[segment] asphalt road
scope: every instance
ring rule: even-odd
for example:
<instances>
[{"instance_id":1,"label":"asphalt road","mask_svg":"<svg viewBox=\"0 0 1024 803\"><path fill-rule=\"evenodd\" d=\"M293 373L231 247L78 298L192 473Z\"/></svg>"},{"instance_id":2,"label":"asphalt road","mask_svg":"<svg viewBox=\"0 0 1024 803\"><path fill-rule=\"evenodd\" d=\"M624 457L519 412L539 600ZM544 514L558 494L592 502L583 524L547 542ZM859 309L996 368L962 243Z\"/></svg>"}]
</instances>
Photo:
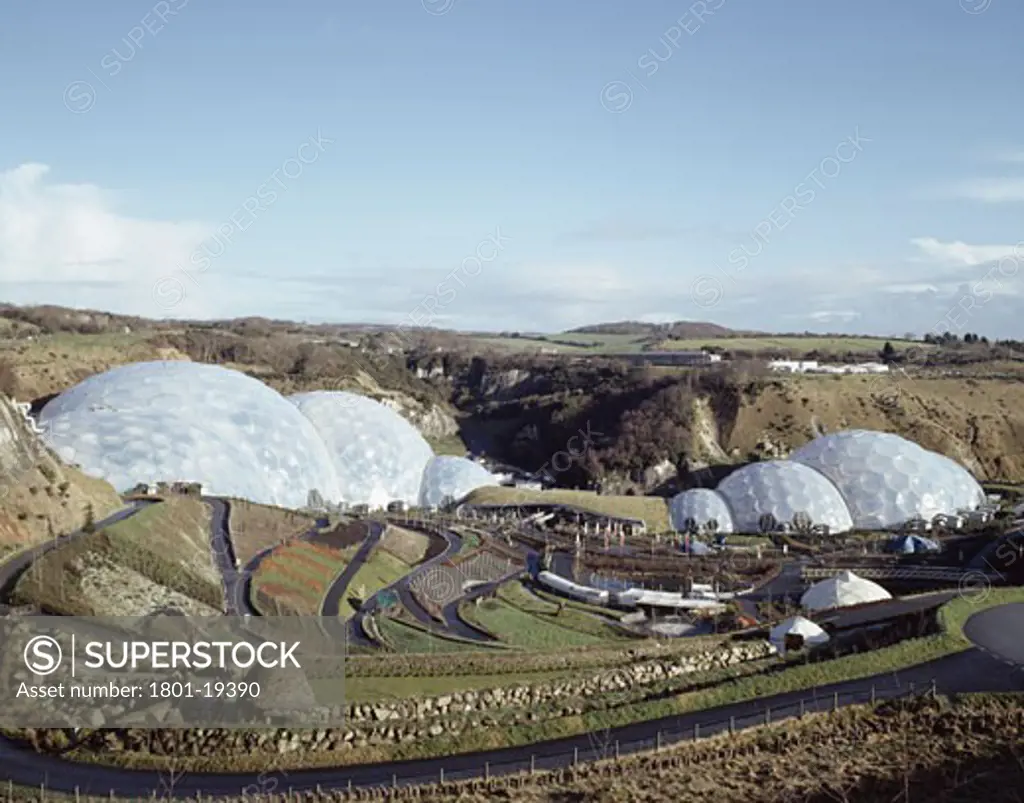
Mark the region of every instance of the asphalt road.
<instances>
[{"instance_id":1,"label":"asphalt road","mask_svg":"<svg viewBox=\"0 0 1024 803\"><path fill-rule=\"evenodd\" d=\"M338 617L341 603L352 579L365 562L383 535L386 525L376 521L367 520L368 535L350 563L334 581L326 593L322 608L321 615L325 617Z\"/></svg>"},{"instance_id":2,"label":"asphalt road","mask_svg":"<svg viewBox=\"0 0 1024 803\"><path fill-rule=\"evenodd\" d=\"M445 548L439 554L417 566L413 571L387 586L379 590L366 602L349 622L349 642L379 647L363 635L362 622L367 616L377 611L379 595L389 592L394 592L401 602L406 599L412 602L414 607L409 609L417 619L427 624L437 624L416 601L411 591L411 585L415 580L454 555L462 548L462 537L452 531L441 531L441 536L445 541Z\"/></svg>"},{"instance_id":3,"label":"asphalt road","mask_svg":"<svg viewBox=\"0 0 1024 803\"><path fill-rule=\"evenodd\" d=\"M251 605L248 599L246 575L239 570L233 544L230 537L229 528L230 507L228 501L213 497L203 497L203 501L211 506L211 544L213 557L222 579L226 614L235 616L251 612Z\"/></svg>"},{"instance_id":4,"label":"asphalt road","mask_svg":"<svg viewBox=\"0 0 1024 803\"><path fill-rule=\"evenodd\" d=\"M705 736L728 729L730 721L738 728L763 722L768 707L773 722L798 715L801 711L825 710L838 698L841 705L903 695L913 688L920 690L932 684L939 693L1020 691L1024 686L1020 665L1024 662L1024 604L997 607L970 617L964 632L979 647L896 672L691 713L619 727L602 732L477 753L375 765L301 770L275 773L185 774L169 790L166 775L155 771L122 769L70 762L56 756L42 755L0 736L0 774L13 783L35 788L42 784L53 791L141 798L255 794L267 789L272 778L277 792L338 788L422 783L437 780L443 768L447 780L520 772L532 766L539 770L570 766L577 757L584 760L608 756L608 746L617 741L621 754L651 748L657 735L666 743L692 737L696 728ZM54 539L0 567L0 585L62 539ZM103 527L134 514L136 506L96 524ZM367 554L380 535L371 533L360 551ZM336 581L339 602L350 577ZM470 596L486 593L493 584L472 591Z\"/></svg>"},{"instance_id":5,"label":"asphalt road","mask_svg":"<svg viewBox=\"0 0 1024 803\"><path fill-rule=\"evenodd\" d=\"M977 646L1001 660L1017 667L1024 666L1024 603L1013 603L987 609L975 614L968 619L964 627L964 635Z\"/></svg>"},{"instance_id":6,"label":"asphalt road","mask_svg":"<svg viewBox=\"0 0 1024 803\"><path fill-rule=\"evenodd\" d=\"M483 776L487 772L494 776L528 770L532 764L538 770L570 766L578 755L580 761L608 756L610 746L618 741L621 754L651 749L660 732L663 744L693 737L695 726L703 737L729 729L730 716L737 729L762 723L768 707L774 723L810 711L831 709L838 694L840 705L868 702L873 694L879 700L927 689L933 682L938 693L957 693L975 691L1020 691L1021 674L979 650L973 649L901 671L797 692L609 729L597 735L590 734L489 751L384 764L274 772L223 774L185 774L168 790L167 776L155 771L121 769L69 762L54 756L40 755L0 736L0 772L13 783L38 788L42 783L52 790L83 794L147 798L153 795L173 797L256 794L275 779L275 792L344 788L351 782L353 787L404 785L437 781L443 768L446 780Z\"/></svg>"},{"instance_id":7,"label":"asphalt road","mask_svg":"<svg viewBox=\"0 0 1024 803\"><path fill-rule=\"evenodd\" d=\"M82 529L72 532L43 542L14 556L0 566L0 598L6 599L13 590L21 573L33 563L48 552L86 534ZM94 529L98 530L128 518L153 502L143 501L136 501L129 506L96 523Z\"/></svg>"}]
</instances>

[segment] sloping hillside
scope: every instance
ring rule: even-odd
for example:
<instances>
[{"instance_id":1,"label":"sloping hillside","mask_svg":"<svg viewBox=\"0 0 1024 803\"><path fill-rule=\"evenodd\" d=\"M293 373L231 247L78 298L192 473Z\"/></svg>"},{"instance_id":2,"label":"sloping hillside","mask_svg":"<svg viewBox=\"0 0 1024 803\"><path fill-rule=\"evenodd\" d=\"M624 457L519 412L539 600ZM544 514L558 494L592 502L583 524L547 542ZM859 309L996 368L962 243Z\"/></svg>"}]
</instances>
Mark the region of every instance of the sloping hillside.
<instances>
[{"instance_id":1,"label":"sloping hillside","mask_svg":"<svg viewBox=\"0 0 1024 803\"><path fill-rule=\"evenodd\" d=\"M65 466L45 448L27 424L19 409L8 400L0 396L0 552L16 547L40 542L46 538L72 531L83 526L90 514L98 521L124 506L113 488L104 481L88 477L75 469Z\"/></svg>"}]
</instances>

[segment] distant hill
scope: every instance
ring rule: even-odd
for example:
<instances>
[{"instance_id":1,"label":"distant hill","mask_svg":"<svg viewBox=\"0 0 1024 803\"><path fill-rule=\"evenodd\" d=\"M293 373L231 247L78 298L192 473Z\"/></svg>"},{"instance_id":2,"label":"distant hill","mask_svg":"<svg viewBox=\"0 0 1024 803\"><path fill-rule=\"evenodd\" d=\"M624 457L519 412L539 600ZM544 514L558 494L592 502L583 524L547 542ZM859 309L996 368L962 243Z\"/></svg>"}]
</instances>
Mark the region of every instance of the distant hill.
<instances>
[{"instance_id":1,"label":"distant hill","mask_svg":"<svg viewBox=\"0 0 1024 803\"><path fill-rule=\"evenodd\" d=\"M605 335L627 335L640 337L673 338L681 339L731 337L741 333L723 326L708 322L679 321L670 323L658 324L635 321L621 321L584 326L570 330L571 333Z\"/></svg>"}]
</instances>

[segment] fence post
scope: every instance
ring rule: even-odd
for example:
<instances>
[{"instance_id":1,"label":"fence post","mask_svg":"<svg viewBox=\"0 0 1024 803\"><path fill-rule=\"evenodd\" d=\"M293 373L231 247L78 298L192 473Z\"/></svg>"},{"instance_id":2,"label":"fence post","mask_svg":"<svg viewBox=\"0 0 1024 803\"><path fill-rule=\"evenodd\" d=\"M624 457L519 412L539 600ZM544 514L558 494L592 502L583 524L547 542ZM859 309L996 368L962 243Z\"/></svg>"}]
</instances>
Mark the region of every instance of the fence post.
<instances>
[{"instance_id":1,"label":"fence post","mask_svg":"<svg viewBox=\"0 0 1024 803\"><path fill-rule=\"evenodd\" d=\"M764 721L766 725L771 725L771 711L770 706L765 708L764 716Z\"/></svg>"},{"instance_id":2,"label":"fence post","mask_svg":"<svg viewBox=\"0 0 1024 803\"><path fill-rule=\"evenodd\" d=\"M615 740L615 758L617 762L620 758L620 744L619 740Z\"/></svg>"},{"instance_id":3,"label":"fence post","mask_svg":"<svg viewBox=\"0 0 1024 803\"><path fill-rule=\"evenodd\" d=\"M573 767L577 766L579 762L579 752L578 747L574 747L573 760Z\"/></svg>"},{"instance_id":4,"label":"fence post","mask_svg":"<svg viewBox=\"0 0 1024 803\"><path fill-rule=\"evenodd\" d=\"M74 794L76 803L80 803L80 789L78 785L76 785L74 790Z\"/></svg>"},{"instance_id":5,"label":"fence post","mask_svg":"<svg viewBox=\"0 0 1024 803\"><path fill-rule=\"evenodd\" d=\"M799 717L802 718L805 716L805 702L803 698L800 698L799 703Z\"/></svg>"},{"instance_id":6,"label":"fence post","mask_svg":"<svg viewBox=\"0 0 1024 803\"><path fill-rule=\"evenodd\" d=\"M694 742L700 738L700 728L699 723L694 723L693 736Z\"/></svg>"},{"instance_id":7,"label":"fence post","mask_svg":"<svg viewBox=\"0 0 1024 803\"><path fill-rule=\"evenodd\" d=\"M735 716L730 716L729 725L729 733L734 735L735 731Z\"/></svg>"},{"instance_id":8,"label":"fence post","mask_svg":"<svg viewBox=\"0 0 1024 803\"><path fill-rule=\"evenodd\" d=\"M838 710L839 705L838 700L838 691L836 691L835 693L834 691L833 709L834 711Z\"/></svg>"},{"instance_id":9,"label":"fence post","mask_svg":"<svg viewBox=\"0 0 1024 803\"><path fill-rule=\"evenodd\" d=\"M873 683L870 690L870 702L873 707L876 703L876 689Z\"/></svg>"},{"instance_id":10,"label":"fence post","mask_svg":"<svg viewBox=\"0 0 1024 803\"><path fill-rule=\"evenodd\" d=\"M485 780L489 780L490 778L489 766L489 762L485 762Z\"/></svg>"},{"instance_id":11,"label":"fence post","mask_svg":"<svg viewBox=\"0 0 1024 803\"><path fill-rule=\"evenodd\" d=\"M937 697L937 683L935 677L931 681L931 687L930 692L933 697Z\"/></svg>"},{"instance_id":12,"label":"fence post","mask_svg":"<svg viewBox=\"0 0 1024 803\"><path fill-rule=\"evenodd\" d=\"M655 747L656 751L660 751L662 744L662 734L659 729L656 733L656 743Z\"/></svg>"},{"instance_id":13,"label":"fence post","mask_svg":"<svg viewBox=\"0 0 1024 803\"><path fill-rule=\"evenodd\" d=\"M397 778L397 774L393 773L392 780L392 787L397 789L398 785Z\"/></svg>"}]
</instances>

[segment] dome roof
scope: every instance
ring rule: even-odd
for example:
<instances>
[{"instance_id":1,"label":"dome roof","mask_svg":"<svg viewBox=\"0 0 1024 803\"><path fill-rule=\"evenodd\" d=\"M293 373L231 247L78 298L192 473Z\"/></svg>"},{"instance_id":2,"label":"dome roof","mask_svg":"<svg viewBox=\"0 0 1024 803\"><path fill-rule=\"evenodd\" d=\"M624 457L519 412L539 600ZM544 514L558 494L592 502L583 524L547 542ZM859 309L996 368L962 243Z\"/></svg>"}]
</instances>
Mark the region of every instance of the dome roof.
<instances>
[{"instance_id":1,"label":"dome roof","mask_svg":"<svg viewBox=\"0 0 1024 803\"><path fill-rule=\"evenodd\" d=\"M985 503L987 498L984 490L971 473L958 462L947 456L936 452L929 452L935 457L938 464L946 467L949 472L948 488L953 498L954 510L946 511L952 513L958 510L973 510Z\"/></svg>"},{"instance_id":2,"label":"dome roof","mask_svg":"<svg viewBox=\"0 0 1024 803\"><path fill-rule=\"evenodd\" d=\"M848 430L822 436L797 449L789 459L810 467L825 475L839 490L848 505L856 528L879 529L898 526L915 517L929 520L939 513L953 514L960 507L976 507L984 497L981 489L966 470L947 458L892 433L858 430Z\"/></svg>"},{"instance_id":3,"label":"dome roof","mask_svg":"<svg viewBox=\"0 0 1024 803\"><path fill-rule=\"evenodd\" d=\"M464 457L443 455L433 457L427 464L423 474L420 495L420 504L424 506L439 506L446 496L458 501L479 487L499 485L498 478L478 463Z\"/></svg>"},{"instance_id":4,"label":"dome roof","mask_svg":"<svg viewBox=\"0 0 1024 803\"><path fill-rule=\"evenodd\" d=\"M832 533L844 532L852 528L853 524L845 502L836 487L823 475L803 464L786 460L778 460L750 464L732 473L719 484L717 490L725 499L732 512L735 529L739 532L757 532L761 530L760 519L766 514L771 514L778 523L790 523L797 513L806 514L815 525L827 524Z\"/></svg>"},{"instance_id":5,"label":"dome roof","mask_svg":"<svg viewBox=\"0 0 1024 803\"><path fill-rule=\"evenodd\" d=\"M262 503L291 507L304 507L310 490L316 490L326 498L336 497L339 489L334 467L323 443L312 424L272 388L242 373L218 366L184 361L143 362L118 367L91 377L53 398L39 414L44 440L65 462L78 464L86 473L105 479L122 492L139 483L186 481L203 483L204 493L239 497Z\"/></svg>"},{"instance_id":6,"label":"dome roof","mask_svg":"<svg viewBox=\"0 0 1024 803\"><path fill-rule=\"evenodd\" d=\"M791 634L802 636L806 645L813 646L829 642L829 636L819 625L804 617L798 615L785 620L771 629L769 635L769 641L778 648L784 645L786 636Z\"/></svg>"},{"instance_id":7,"label":"dome roof","mask_svg":"<svg viewBox=\"0 0 1024 803\"><path fill-rule=\"evenodd\" d=\"M381 507L392 501L402 501L410 505L417 505L424 468L434 455L433 450L415 427L394 410L370 398L344 391L315 391L293 395L289 399L313 425L324 441L338 477L340 500L353 504L367 504L374 507Z\"/></svg>"},{"instance_id":8,"label":"dome roof","mask_svg":"<svg viewBox=\"0 0 1024 803\"><path fill-rule=\"evenodd\" d=\"M891 599L891 595L881 586L869 580L862 578L850 571L844 571L834 577L823 580L813 585L805 591L800 601L801 606L809 611L820 611Z\"/></svg>"},{"instance_id":9,"label":"dome roof","mask_svg":"<svg viewBox=\"0 0 1024 803\"><path fill-rule=\"evenodd\" d=\"M673 497L670 502L670 519L672 528L683 533L689 529L688 524L691 519L697 527L704 528L712 519L718 525L715 531L721 533L733 533L734 529L732 514L724 497L714 489L696 488L683 491Z\"/></svg>"}]
</instances>

